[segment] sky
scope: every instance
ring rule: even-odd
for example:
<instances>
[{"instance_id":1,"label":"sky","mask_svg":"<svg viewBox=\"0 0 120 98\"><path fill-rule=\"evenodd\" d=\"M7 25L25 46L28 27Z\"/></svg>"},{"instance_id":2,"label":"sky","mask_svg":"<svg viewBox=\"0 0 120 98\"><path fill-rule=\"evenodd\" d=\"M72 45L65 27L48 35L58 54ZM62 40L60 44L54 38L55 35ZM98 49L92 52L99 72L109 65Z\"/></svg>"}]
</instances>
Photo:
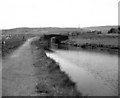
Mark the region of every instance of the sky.
<instances>
[{"instance_id":1,"label":"sky","mask_svg":"<svg viewBox=\"0 0 120 98\"><path fill-rule=\"evenodd\" d=\"M113 25L117 25L118 23L118 1L120 0L0 0L0 29L6 29L22 27L85 27L96 26Z\"/></svg>"}]
</instances>

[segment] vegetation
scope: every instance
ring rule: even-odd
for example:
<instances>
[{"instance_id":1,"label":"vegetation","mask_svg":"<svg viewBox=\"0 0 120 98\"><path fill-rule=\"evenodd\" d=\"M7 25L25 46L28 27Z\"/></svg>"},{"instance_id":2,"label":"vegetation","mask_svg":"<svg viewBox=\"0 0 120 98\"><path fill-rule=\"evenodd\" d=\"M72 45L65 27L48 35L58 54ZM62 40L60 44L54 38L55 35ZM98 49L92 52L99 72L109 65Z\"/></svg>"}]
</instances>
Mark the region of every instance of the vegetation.
<instances>
[{"instance_id":1,"label":"vegetation","mask_svg":"<svg viewBox=\"0 0 120 98\"><path fill-rule=\"evenodd\" d=\"M120 29L116 28L111 28L108 32L108 34L120 34Z\"/></svg>"},{"instance_id":2,"label":"vegetation","mask_svg":"<svg viewBox=\"0 0 120 98\"><path fill-rule=\"evenodd\" d=\"M25 38L23 35L17 35L13 34L15 35L9 35L9 38L8 36L4 36L2 39L2 57L3 57L11 52L16 49L21 45L23 44L26 39Z\"/></svg>"},{"instance_id":3,"label":"vegetation","mask_svg":"<svg viewBox=\"0 0 120 98\"><path fill-rule=\"evenodd\" d=\"M70 80L70 79L66 73L62 71L61 70L59 65L53 60L47 57L43 49L41 49L41 44L37 44L40 43L36 41L31 44L38 47L37 48L33 48L33 53L36 54L34 58L36 61L37 62L33 64L36 69L36 73L35 74L37 77L39 81L38 82L36 86L37 92L39 94L43 96L81 96L81 94L76 90L76 86L74 82Z\"/></svg>"},{"instance_id":4,"label":"vegetation","mask_svg":"<svg viewBox=\"0 0 120 98\"><path fill-rule=\"evenodd\" d=\"M109 34L103 34L98 31L92 31L81 33L77 34L79 33L72 35L74 34L69 34L69 40L64 41L61 43L66 44L68 44L73 46L80 47L80 48L89 50L93 51L106 52L114 54L118 54L119 53L118 51L120 47L119 48L118 41L119 37L118 32L115 28L115 31L113 28L109 30L108 33ZM112 33L109 33L110 32Z\"/></svg>"},{"instance_id":5,"label":"vegetation","mask_svg":"<svg viewBox=\"0 0 120 98\"><path fill-rule=\"evenodd\" d=\"M25 42L29 37L33 37L35 35L32 35L28 34L30 35L20 34L2 34L2 39L0 45L0 46L2 50L2 57L4 57L9 54L15 50Z\"/></svg>"}]
</instances>

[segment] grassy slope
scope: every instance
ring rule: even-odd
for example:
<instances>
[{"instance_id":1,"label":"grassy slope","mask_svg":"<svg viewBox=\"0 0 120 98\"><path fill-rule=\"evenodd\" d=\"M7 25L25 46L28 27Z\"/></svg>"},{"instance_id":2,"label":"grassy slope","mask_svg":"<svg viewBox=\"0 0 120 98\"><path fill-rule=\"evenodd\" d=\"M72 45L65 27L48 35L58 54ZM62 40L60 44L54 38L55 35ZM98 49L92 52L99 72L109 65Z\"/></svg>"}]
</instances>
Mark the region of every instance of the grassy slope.
<instances>
[{"instance_id":1,"label":"grassy slope","mask_svg":"<svg viewBox=\"0 0 120 98\"><path fill-rule=\"evenodd\" d=\"M83 28L88 30L92 30L103 31L101 32L106 33L112 28L117 28L119 26L97 26L93 27L89 27Z\"/></svg>"},{"instance_id":2,"label":"grassy slope","mask_svg":"<svg viewBox=\"0 0 120 98\"><path fill-rule=\"evenodd\" d=\"M111 29L112 28L117 28L117 26L97 26L95 27L78 28L61 28L53 27L39 28L28 28L24 27L20 28L8 29L7 31L7 29L2 31L2 34L23 34L27 33L32 34L43 34L54 33L58 33L63 32L61 33L76 31L82 32L83 31L96 30L101 31L107 33L104 31L107 31Z\"/></svg>"},{"instance_id":3,"label":"grassy slope","mask_svg":"<svg viewBox=\"0 0 120 98\"><path fill-rule=\"evenodd\" d=\"M22 35L18 35L20 36L13 34L15 35L13 35L8 39L5 38L7 37L2 38L2 41L6 43L2 44L4 43L1 44L2 48L2 57L3 57L8 54L12 52L12 51L16 49L25 42L26 39L23 40L23 36Z\"/></svg>"},{"instance_id":4,"label":"grassy slope","mask_svg":"<svg viewBox=\"0 0 120 98\"><path fill-rule=\"evenodd\" d=\"M45 53L41 48L41 46L38 41L34 41L32 44L33 48L34 60L37 61L33 64L36 70L35 76L36 75L39 81L38 82L36 86L37 90L37 93L43 96L81 96L81 95L76 89L75 83L71 81L69 77L65 74L67 73L61 71L59 65L53 60L47 57ZM34 47L38 46L37 47L37 48Z\"/></svg>"},{"instance_id":5,"label":"grassy slope","mask_svg":"<svg viewBox=\"0 0 120 98\"><path fill-rule=\"evenodd\" d=\"M68 41L64 41L63 43L72 45L78 47L82 48L83 49L94 51L103 52L115 54L118 54L119 47L118 44L118 36L114 35L104 35L90 34L81 34L77 36L72 36Z\"/></svg>"}]
</instances>

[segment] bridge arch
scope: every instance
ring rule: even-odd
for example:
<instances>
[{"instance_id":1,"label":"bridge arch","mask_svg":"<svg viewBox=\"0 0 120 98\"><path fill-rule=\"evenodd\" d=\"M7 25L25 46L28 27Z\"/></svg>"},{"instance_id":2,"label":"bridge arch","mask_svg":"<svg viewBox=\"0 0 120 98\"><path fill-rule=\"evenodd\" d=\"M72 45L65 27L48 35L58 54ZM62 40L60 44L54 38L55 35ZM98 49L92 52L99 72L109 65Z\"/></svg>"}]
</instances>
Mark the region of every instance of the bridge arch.
<instances>
[{"instance_id":1,"label":"bridge arch","mask_svg":"<svg viewBox=\"0 0 120 98\"><path fill-rule=\"evenodd\" d=\"M68 36L67 35L55 34L47 34L49 35L44 35L44 39L47 40L52 43L52 42L57 43L59 44L61 41L68 40Z\"/></svg>"}]
</instances>

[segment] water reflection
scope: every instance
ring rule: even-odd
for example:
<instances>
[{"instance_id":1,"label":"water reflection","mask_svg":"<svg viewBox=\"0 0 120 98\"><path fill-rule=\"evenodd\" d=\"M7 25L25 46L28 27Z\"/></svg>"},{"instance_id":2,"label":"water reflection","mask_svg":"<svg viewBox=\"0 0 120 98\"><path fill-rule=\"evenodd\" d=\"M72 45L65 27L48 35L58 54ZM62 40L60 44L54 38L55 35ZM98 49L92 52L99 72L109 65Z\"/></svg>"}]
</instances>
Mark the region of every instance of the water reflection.
<instances>
[{"instance_id":1,"label":"water reflection","mask_svg":"<svg viewBox=\"0 0 120 98\"><path fill-rule=\"evenodd\" d=\"M69 50L70 49L69 45L57 44L52 44L50 48L52 49L56 49Z\"/></svg>"}]
</instances>

